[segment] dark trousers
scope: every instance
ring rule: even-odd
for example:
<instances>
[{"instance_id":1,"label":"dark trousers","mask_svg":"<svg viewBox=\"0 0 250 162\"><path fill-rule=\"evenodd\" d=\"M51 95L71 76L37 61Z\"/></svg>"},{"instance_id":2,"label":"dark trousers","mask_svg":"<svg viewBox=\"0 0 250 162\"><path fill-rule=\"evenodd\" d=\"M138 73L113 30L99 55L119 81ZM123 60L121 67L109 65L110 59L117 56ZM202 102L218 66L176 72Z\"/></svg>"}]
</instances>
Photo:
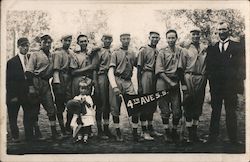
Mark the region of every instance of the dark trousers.
<instances>
[{"instance_id":1,"label":"dark trousers","mask_svg":"<svg viewBox=\"0 0 250 162\"><path fill-rule=\"evenodd\" d=\"M31 139L33 136L33 128L37 115L38 114L32 111L34 111L32 106L30 104L23 102L24 103L16 102L8 102L7 105L9 121L10 128L12 137L15 138L19 138L19 129L17 125L18 111L19 113L20 106L22 106L24 113L23 118L23 122L25 133L25 138L27 139Z\"/></svg>"},{"instance_id":2,"label":"dark trousers","mask_svg":"<svg viewBox=\"0 0 250 162\"><path fill-rule=\"evenodd\" d=\"M211 91L211 101L212 111L210 125L210 136L217 137L219 134L219 125L221 113L222 106L223 100L226 113L226 125L228 136L231 141L233 141L237 140L237 118L236 114L237 100L237 96L236 92L232 91L232 87L228 87L228 88L217 90L216 90L212 88Z\"/></svg>"},{"instance_id":3,"label":"dark trousers","mask_svg":"<svg viewBox=\"0 0 250 162\"><path fill-rule=\"evenodd\" d=\"M96 107L96 121L100 123L102 119L107 120L109 120L110 111L109 96L109 81L106 73L104 74L99 74L98 77L98 81L99 89L98 94L96 93L94 97L95 97Z\"/></svg>"}]
</instances>

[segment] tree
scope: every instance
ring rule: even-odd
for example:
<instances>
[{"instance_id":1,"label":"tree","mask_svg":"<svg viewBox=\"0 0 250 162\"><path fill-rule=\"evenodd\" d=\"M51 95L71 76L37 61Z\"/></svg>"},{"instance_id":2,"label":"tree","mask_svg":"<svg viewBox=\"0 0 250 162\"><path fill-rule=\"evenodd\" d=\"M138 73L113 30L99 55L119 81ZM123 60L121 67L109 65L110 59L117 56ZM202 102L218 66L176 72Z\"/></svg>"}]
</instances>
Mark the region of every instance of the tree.
<instances>
[{"instance_id":1,"label":"tree","mask_svg":"<svg viewBox=\"0 0 250 162\"><path fill-rule=\"evenodd\" d=\"M38 11L8 11L6 17L7 15L7 58L9 58L15 55L16 51L16 44L17 38L21 37L34 38L41 33L48 32L50 29L50 17L47 12L36 10ZM31 39L30 40L32 45L33 41L35 44L35 40Z\"/></svg>"},{"instance_id":2,"label":"tree","mask_svg":"<svg viewBox=\"0 0 250 162\"><path fill-rule=\"evenodd\" d=\"M180 9L178 10L162 10L158 11L161 17L165 22L166 24L166 28L167 26L172 23L170 21L174 20L175 21L181 18L182 21L178 21L179 26L177 26L180 31L182 32L184 30L189 29L184 27L187 27L196 26L200 28L202 32L202 38L209 43L215 42L218 38L216 30L216 24L220 21L224 20L228 22L231 30L230 32L231 32L232 37L238 40L243 39L244 35L245 25L245 21L239 10L231 9L216 10L208 9L198 9L190 10L184 9Z\"/></svg>"}]
</instances>

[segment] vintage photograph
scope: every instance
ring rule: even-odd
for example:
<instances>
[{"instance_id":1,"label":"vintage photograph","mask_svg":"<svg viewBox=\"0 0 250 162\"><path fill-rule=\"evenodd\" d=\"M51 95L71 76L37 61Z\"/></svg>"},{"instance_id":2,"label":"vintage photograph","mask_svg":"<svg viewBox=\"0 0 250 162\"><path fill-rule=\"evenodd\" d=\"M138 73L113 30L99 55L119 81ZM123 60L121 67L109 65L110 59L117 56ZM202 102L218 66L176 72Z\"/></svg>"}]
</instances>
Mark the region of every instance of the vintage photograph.
<instances>
[{"instance_id":1,"label":"vintage photograph","mask_svg":"<svg viewBox=\"0 0 250 162\"><path fill-rule=\"evenodd\" d=\"M249 150L247 132L246 89L247 85L246 76L246 56L249 51L247 44L249 33L249 1L236 2L232 1L183 2L158 1L154 3L146 1L58 1L24 1L1 1L1 86L1 118L5 120L1 124L1 157L6 161L14 156L16 160L24 159L26 155L30 155L37 161L36 156L78 155L83 157L89 155L107 156L112 155L130 155L132 158L125 158L124 161L130 161L135 156L142 157L149 154L153 156L161 155L165 157L172 154L176 156L191 154L195 156L206 154L210 157L218 155L239 155L239 161L250 159L246 154ZM225 161L220 158L215 160Z\"/></svg>"}]
</instances>

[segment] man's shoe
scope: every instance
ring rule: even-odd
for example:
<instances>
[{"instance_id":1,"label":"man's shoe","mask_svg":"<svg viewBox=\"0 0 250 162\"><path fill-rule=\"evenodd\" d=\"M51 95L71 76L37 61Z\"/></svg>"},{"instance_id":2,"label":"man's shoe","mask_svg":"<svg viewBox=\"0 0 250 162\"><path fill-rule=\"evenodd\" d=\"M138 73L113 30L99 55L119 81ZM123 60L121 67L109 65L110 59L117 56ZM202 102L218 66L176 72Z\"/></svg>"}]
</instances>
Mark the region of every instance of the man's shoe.
<instances>
[{"instance_id":1,"label":"man's shoe","mask_svg":"<svg viewBox=\"0 0 250 162\"><path fill-rule=\"evenodd\" d=\"M68 135L72 135L73 134L73 130L69 127L65 127L65 133Z\"/></svg>"},{"instance_id":2,"label":"man's shoe","mask_svg":"<svg viewBox=\"0 0 250 162\"><path fill-rule=\"evenodd\" d=\"M179 141L179 136L176 129L172 129L172 133L171 134L172 138L175 143Z\"/></svg>"},{"instance_id":3,"label":"man's shoe","mask_svg":"<svg viewBox=\"0 0 250 162\"><path fill-rule=\"evenodd\" d=\"M121 134L120 128L116 128L116 141L121 142L123 141L123 138Z\"/></svg>"},{"instance_id":4,"label":"man's shoe","mask_svg":"<svg viewBox=\"0 0 250 162\"><path fill-rule=\"evenodd\" d=\"M14 143L20 143L21 142L19 138L13 138L10 140Z\"/></svg>"},{"instance_id":5,"label":"man's shoe","mask_svg":"<svg viewBox=\"0 0 250 162\"><path fill-rule=\"evenodd\" d=\"M133 136L133 140L136 142L138 142L139 138L137 130L137 128L133 128L132 134Z\"/></svg>"},{"instance_id":6,"label":"man's shoe","mask_svg":"<svg viewBox=\"0 0 250 162\"><path fill-rule=\"evenodd\" d=\"M148 127L149 133L151 137L156 137L163 136L163 134L159 133L158 132L154 130L153 125L148 125Z\"/></svg>"},{"instance_id":7,"label":"man's shoe","mask_svg":"<svg viewBox=\"0 0 250 162\"><path fill-rule=\"evenodd\" d=\"M168 143L172 142L172 140L171 133L169 129L165 129L165 133L163 137L164 137L164 141Z\"/></svg>"},{"instance_id":8,"label":"man's shoe","mask_svg":"<svg viewBox=\"0 0 250 162\"><path fill-rule=\"evenodd\" d=\"M151 141L155 139L151 136L150 135L150 134L145 132L144 134L143 132L143 139L149 141Z\"/></svg>"},{"instance_id":9,"label":"man's shoe","mask_svg":"<svg viewBox=\"0 0 250 162\"><path fill-rule=\"evenodd\" d=\"M151 137L159 137L164 135L160 133L155 131L150 131L149 134Z\"/></svg>"},{"instance_id":10,"label":"man's shoe","mask_svg":"<svg viewBox=\"0 0 250 162\"><path fill-rule=\"evenodd\" d=\"M102 132L98 132L98 136L97 134L98 138L105 140L106 140L110 138Z\"/></svg>"},{"instance_id":11,"label":"man's shoe","mask_svg":"<svg viewBox=\"0 0 250 162\"><path fill-rule=\"evenodd\" d=\"M217 137L213 136L209 136L207 140L206 141L205 139L203 143L208 144L212 144L217 142Z\"/></svg>"},{"instance_id":12,"label":"man's shoe","mask_svg":"<svg viewBox=\"0 0 250 162\"><path fill-rule=\"evenodd\" d=\"M112 134L109 129L104 127L104 135L109 137L110 138L115 138L115 135Z\"/></svg>"},{"instance_id":13,"label":"man's shoe","mask_svg":"<svg viewBox=\"0 0 250 162\"><path fill-rule=\"evenodd\" d=\"M36 127L35 128L34 139L39 140L45 140L45 138L43 137L41 132L38 126Z\"/></svg>"},{"instance_id":14,"label":"man's shoe","mask_svg":"<svg viewBox=\"0 0 250 162\"><path fill-rule=\"evenodd\" d=\"M235 140L230 140L230 144L231 144L235 146L240 146L245 144L241 141Z\"/></svg>"},{"instance_id":15,"label":"man's shoe","mask_svg":"<svg viewBox=\"0 0 250 162\"><path fill-rule=\"evenodd\" d=\"M57 131L55 126L52 126L51 128L52 134L51 138L53 139L51 140L61 140L62 138L62 137Z\"/></svg>"},{"instance_id":16,"label":"man's shoe","mask_svg":"<svg viewBox=\"0 0 250 162\"><path fill-rule=\"evenodd\" d=\"M121 142L123 141L123 137L120 135L116 135L116 141Z\"/></svg>"}]
</instances>

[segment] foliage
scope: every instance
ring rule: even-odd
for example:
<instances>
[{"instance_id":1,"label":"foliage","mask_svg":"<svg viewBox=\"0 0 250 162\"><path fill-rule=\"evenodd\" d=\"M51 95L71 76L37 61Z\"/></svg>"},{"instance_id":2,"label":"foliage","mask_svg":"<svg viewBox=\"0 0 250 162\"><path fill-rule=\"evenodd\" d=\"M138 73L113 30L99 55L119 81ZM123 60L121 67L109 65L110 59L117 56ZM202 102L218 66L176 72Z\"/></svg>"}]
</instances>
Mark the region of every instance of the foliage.
<instances>
[{"instance_id":1,"label":"foliage","mask_svg":"<svg viewBox=\"0 0 250 162\"><path fill-rule=\"evenodd\" d=\"M34 39L36 36L43 32L48 32L50 29L50 19L48 13L44 11L29 11L25 10L27 11L8 11L6 16L7 20L7 55L8 57L13 56L15 51L17 38L22 37L26 37ZM34 41L30 42L33 43L33 42Z\"/></svg>"},{"instance_id":2,"label":"foliage","mask_svg":"<svg viewBox=\"0 0 250 162\"><path fill-rule=\"evenodd\" d=\"M78 34L85 34L89 36L90 43L90 47L98 45L100 42L100 38L103 33L120 34L118 33L113 33L115 29L111 28L113 20L110 23L109 18L113 15L112 11L104 10L59 10L54 12L38 10L34 11L24 10L26 11L8 11L6 16L7 20L7 57L9 58L15 54L16 44L17 38L24 36L29 38L31 41L31 46L37 46L37 36L42 33L53 33L52 37L55 39L54 46L61 45L59 37L60 38L63 32L71 33L77 37ZM188 9L167 9L165 10L155 10L151 18L156 20L154 26L158 26L160 28L160 32L165 32L169 29L172 28L177 30L179 37L179 43L185 43L190 41L189 32L192 27L196 26L200 28L202 32L202 40L206 43L212 43L218 40L216 29L216 25L220 20L225 20L229 23L232 37L240 41L244 44L244 38L245 22L244 18L239 10L231 9L216 10L214 9L196 9L192 10ZM140 32L139 30L136 37L132 40L131 45L136 52L146 41L141 39L147 39L147 37L138 37ZM158 48L166 45L164 39L159 42ZM76 39L73 39L72 48L77 48ZM146 23L144 26L150 30L150 24ZM134 21L131 25L137 25ZM114 44L120 43L116 41L112 43ZM143 24L137 24L142 26Z\"/></svg>"},{"instance_id":3,"label":"foliage","mask_svg":"<svg viewBox=\"0 0 250 162\"><path fill-rule=\"evenodd\" d=\"M225 21L229 23L229 26L231 30L231 34L235 39L239 40L243 38L244 36L245 24L244 26L245 21L241 14L239 10L231 9L216 10L208 9L196 9L192 10L181 9L177 10L161 10L157 11L159 14L162 20L165 21L166 26L167 30L171 22L168 21L173 21L173 18L177 24L176 27L177 31L183 32L183 30L189 29L190 31L190 27L195 26L200 28L202 32L202 37L207 41L210 43L215 41L217 40L217 36L216 25L219 21ZM176 20L180 19L183 21L178 21Z\"/></svg>"}]
</instances>

